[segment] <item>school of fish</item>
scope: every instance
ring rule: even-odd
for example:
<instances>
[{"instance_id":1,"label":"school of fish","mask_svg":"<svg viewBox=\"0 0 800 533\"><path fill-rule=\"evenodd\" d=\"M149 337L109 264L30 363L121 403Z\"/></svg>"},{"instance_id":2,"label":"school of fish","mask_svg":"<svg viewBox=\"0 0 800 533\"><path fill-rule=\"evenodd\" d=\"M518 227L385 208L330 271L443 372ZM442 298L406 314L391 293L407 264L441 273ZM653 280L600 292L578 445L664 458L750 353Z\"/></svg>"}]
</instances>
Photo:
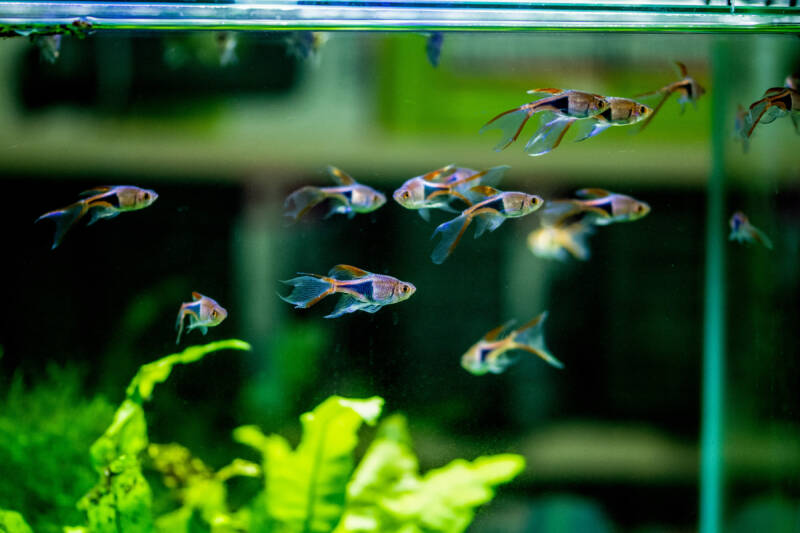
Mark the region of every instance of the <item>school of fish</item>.
<instances>
[{"instance_id":1,"label":"school of fish","mask_svg":"<svg viewBox=\"0 0 800 533\"><path fill-rule=\"evenodd\" d=\"M598 227L639 220L652 210L647 203L628 195L599 188L586 188L575 191L575 197L546 199L532 192L498 189L509 166L505 165L479 170L449 164L406 180L391 196L400 207L417 212L426 223L434 210L456 216L437 225L431 238L440 237L431 254L432 263L439 265L452 255L470 225L475 225L475 238L498 229L508 219L525 217L539 211L540 227L529 233L526 246L538 257L563 261L571 257L585 262L591 255L587 242ZM610 97L583 91L540 87L527 92L546 96L494 116L479 132L500 128L503 136L494 149L499 152L517 140L528 121L539 113L542 123L523 149L532 157L546 154L559 146L571 126L578 131L576 142L589 139L612 127L640 124L640 130L648 126L672 94L677 93L682 110L686 103L694 104L707 91L689 75L685 64L677 63L681 79L638 97L661 96L654 108L628 98ZM343 263L333 266L326 275L302 273L281 283L291 286L290 294L277 296L298 309L308 309L329 296L340 295L327 319L357 312L376 313L385 306L406 301L418 290L412 283ZM543 330L546 311L514 330L509 323L492 329L461 355L461 367L475 375L503 373L516 359L511 353L522 352L535 355L557 369L564 366L545 346ZM386 194L360 182L332 165L327 170L335 186L306 185L289 194L284 203L284 215L296 223L308 215L317 205L328 203L327 218L337 213L349 218L378 211L386 202ZM88 224L152 206L159 196L155 191L134 186L101 186L81 193L79 201L41 215L35 222L48 219L56 222L52 249L56 249L76 222L88 215ZM789 115L796 131L800 134L800 96L797 79L788 77L783 87L772 87L746 110L741 105L735 121L736 133L746 146L756 127ZM203 335L226 319L229 312L211 297L192 291L192 300L180 305L175 325L179 344L184 333L198 329ZM729 240L745 243L757 243L772 250L772 241L739 210L731 216ZM309 56L324 40L311 32L298 32L289 39L297 55ZM223 66L235 62L236 38L229 32L216 34ZM427 50L431 63L437 65L443 35L436 33L429 36ZM57 47L49 54L58 57Z\"/></svg>"}]
</instances>

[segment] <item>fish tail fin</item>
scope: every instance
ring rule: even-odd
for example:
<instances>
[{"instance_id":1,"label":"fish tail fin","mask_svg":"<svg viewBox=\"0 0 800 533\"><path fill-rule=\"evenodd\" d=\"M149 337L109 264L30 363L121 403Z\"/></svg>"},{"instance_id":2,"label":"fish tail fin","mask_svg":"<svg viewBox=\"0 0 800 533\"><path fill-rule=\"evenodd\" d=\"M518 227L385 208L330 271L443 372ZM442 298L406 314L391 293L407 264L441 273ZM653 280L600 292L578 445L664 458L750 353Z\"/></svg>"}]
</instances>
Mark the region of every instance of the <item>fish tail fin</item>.
<instances>
[{"instance_id":1,"label":"fish tail fin","mask_svg":"<svg viewBox=\"0 0 800 533\"><path fill-rule=\"evenodd\" d=\"M284 203L284 215L291 218L295 221L297 221L310 211L316 205L325 200L327 196L325 192L318 187L310 186L305 186L291 193L286 199Z\"/></svg>"},{"instance_id":2,"label":"fish tail fin","mask_svg":"<svg viewBox=\"0 0 800 533\"><path fill-rule=\"evenodd\" d=\"M481 129L479 133L483 132L490 129L500 129L503 135L500 141L493 149L498 152L504 149L516 140L520 134L524 126L537 110L536 106L530 104L526 104L517 108L506 111L489 120Z\"/></svg>"},{"instance_id":3,"label":"fish tail fin","mask_svg":"<svg viewBox=\"0 0 800 533\"><path fill-rule=\"evenodd\" d=\"M442 264L454 249L463 235L472 220L471 216L462 214L455 218L438 226L434 232L432 238L441 233L442 237L432 253L431 258L434 264Z\"/></svg>"},{"instance_id":4,"label":"fish tail fin","mask_svg":"<svg viewBox=\"0 0 800 533\"><path fill-rule=\"evenodd\" d=\"M515 347L536 355L544 360L551 365L557 368L563 368L564 365L554 356L549 351L545 346L543 332L543 326L544 322L547 317L547 310L519 328L514 336Z\"/></svg>"},{"instance_id":5,"label":"fish tail fin","mask_svg":"<svg viewBox=\"0 0 800 533\"><path fill-rule=\"evenodd\" d=\"M588 237L594 233L592 226L583 224L579 222L567 228L568 232L566 240L562 245L574 258L583 261L590 259L590 250L588 244Z\"/></svg>"},{"instance_id":6,"label":"fish tail fin","mask_svg":"<svg viewBox=\"0 0 800 533\"><path fill-rule=\"evenodd\" d=\"M310 275L303 275L281 282L293 286L292 291L289 296L283 296L279 294L280 299L292 304L297 308L307 308L312 306L324 298L334 293L336 288L334 280L322 276Z\"/></svg>"},{"instance_id":7,"label":"fish tail fin","mask_svg":"<svg viewBox=\"0 0 800 533\"><path fill-rule=\"evenodd\" d=\"M640 128L639 126L638 132L642 131L646 128L656 115L660 109L669 98L671 96L672 92L665 92L664 95L655 107L653 107L652 111L648 117L642 122Z\"/></svg>"},{"instance_id":8,"label":"fish tail fin","mask_svg":"<svg viewBox=\"0 0 800 533\"><path fill-rule=\"evenodd\" d=\"M176 345L180 343L180 340L183 332L185 315L184 310L184 306L182 305L177 317L175 327L178 332L177 334Z\"/></svg>"},{"instance_id":9,"label":"fish tail fin","mask_svg":"<svg viewBox=\"0 0 800 533\"><path fill-rule=\"evenodd\" d=\"M74 224L78 220L88 212L89 208L89 204L84 199L62 209L52 211L44 214L38 218L35 222L45 219L51 219L55 221L56 225L54 240L53 244L51 248L54 249L61 243L66 233Z\"/></svg>"},{"instance_id":10,"label":"fish tail fin","mask_svg":"<svg viewBox=\"0 0 800 533\"><path fill-rule=\"evenodd\" d=\"M751 227L751 232L753 240L760 243L768 249L771 250L773 249L773 245L771 240L764 232L759 229L755 227Z\"/></svg>"}]
</instances>

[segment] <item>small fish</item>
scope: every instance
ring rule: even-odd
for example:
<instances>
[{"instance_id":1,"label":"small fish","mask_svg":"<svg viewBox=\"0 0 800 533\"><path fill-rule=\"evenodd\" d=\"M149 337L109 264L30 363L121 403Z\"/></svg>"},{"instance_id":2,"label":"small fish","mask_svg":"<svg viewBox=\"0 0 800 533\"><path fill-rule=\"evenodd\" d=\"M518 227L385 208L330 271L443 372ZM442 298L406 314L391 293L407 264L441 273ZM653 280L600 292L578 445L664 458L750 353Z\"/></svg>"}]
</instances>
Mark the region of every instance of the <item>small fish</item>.
<instances>
[{"instance_id":1,"label":"small fish","mask_svg":"<svg viewBox=\"0 0 800 533\"><path fill-rule=\"evenodd\" d=\"M282 300L292 304L297 308L309 308L331 294L338 293L342 294L332 313L325 316L325 318L336 318L348 313L359 311L374 313L384 306L400 302L409 298L416 290L415 285L387 275L374 274L353 266L340 264L333 267L326 276L298 272L300 276L281 282L293 286L291 294L286 297L279 295Z\"/></svg>"},{"instance_id":2,"label":"small fish","mask_svg":"<svg viewBox=\"0 0 800 533\"><path fill-rule=\"evenodd\" d=\"M747 130L746 137L749 138L758 124L768 124L779 118L789 115L796 131L800 135L800 91L789 87L774 87L767 90L762 98L751 105L749 109L749 120L750 128Z\"/></svg>"},{"instance_id":3,"label":"small fish","mask_svg":"<svg viewBox=\"0 0 800 533\"><path fill-rule=\"evenodd\" d=\"M749 148L749 140L748 131L750 131L752 124L751 125L752 120L749 111L742 106L738 105L734 123L734 130L736 139L741 141L743 146L743 150L746 154Z\"/></svg>"},{"instance_id":4,"label":"small fish","mask_svg":"<svg viewBox=\"0 0 800 533\"><path fill-rule=\"evenodd\" d=\"M236 50L238 39L235 33L230 31L221 31L216 33L216 39L220 55L220 66L224 67L238 63L238 58L236 54Z\"/></svg>"},{"instance_id":5,"label":"small fish","mask_svg":"<svg viewBox=\"0 0 800 533\"><path fill-rule=\"evenodd\" d=\"M517 139L526 123L535 113L548 111L558 117L580 119L587 118L603 112L609 107L605 99L600 95L572 90L564 90L552 88L540 88L526 91L530 94L542 93L552 95L504 112L493 118L482 127L479 133L492 129L500 129L503 134L501 141L493 148L498 152L506 148ZM527 153L535 143L536 136L524 147ZM557 145L564 133L558 137L555 143Z\"/></svg>"},{"instance_id":6,"label":"small fish","mask_svg":"<svg viewBox=\"0 0 800 533\"><path fill-rule=\"evenodd\" d=\"M595 136L613 126L626 126L638 123L651 115L653 109L634 100L616 97L605 97L609 107L602 112L582 119L558 116L542 125L535 135L526 146L525 151L532 156L539 156L550 152L560 144L570 126L577 121L586 126L574 142L579 142Z\"/></svg>"},{"instance_id":7,"label":"small fish","mask_svg":"<svg viewBox=\"0 0 800 533\"><path fill-rule=\"evenodd\" d=\"M346 214L350 219L357 213L368 213L376 210L386 203L386 198L384 194L369 187L358 183L350 176L337 168L330 166L326 169L338 186L334 187L324 187L306 186L290 194L284 202L285 215L297 221L315 206L326 199L332 200L333 204L325 218L335 214Z\"/></svg>"},{"instance_id":8,"label":"small fish","mask_svg":"<svg viewBox=\"0 0 800 533\"><path fill-rule=\"evenodd\" d=\"M736 211L731 217L729 223L731 230L729 236L729 240L733 241L751 243L756 242L760 243L770 250L774 247L771 241L764 232L752 225L746 215L740 211Z\"/></svg>"},{"instance_id":9,"label":"small fish","mask_svg":"<svg viewBox=\"0 0 800 533\"><path fill-rule=\"evenodd\" d=\"M577 190L576 195L583 199L576 200L574 199L549 201L543 212L543 224L550 226L564 226L569 218L579 217L583 223L594 225L608 225L613 223L634 221L647 215L651 209L648 204L623 194L613 193L606 190L595 188Z\"/></svg>"},{"instance_id":10,"label":"small fish","mask_svg":"<svg viewBox=\"0 0 800 533\"><path fill-rule=\"evenodd\" d=\"M563 368L563 364L551 354L545 346L543 335L543 325L547 315L546 311L519 328L508 332L504 337L500 338L501 334L508 328L509 324L502 325L490 331L461 357L461 366L473 375L483 375L487 373L500 374L516 360L507 355L514 350L522 350L537 356L556 368Z\"/></svg>"},{"instance_id":11,"label":"small fish","mask_svg":"<svg viewBox=\"0 0 800 533\"><path fill-rule=\"evenodd\" d=\"M444 32L433 32L428 35L426 42L426 52L429 62L433 67L437 67L439 63L444 36Z\"/></svg>"},{"instance_id":12,"label":"small fish","mask_svg":"<svg viewBox=\"0 0 800 533\"><path fill-rule=\"evenodd\" d=\"M35 35L35 34L30 37L40 50L40 54L41 58L49 63L55 63L60 56L60 51L63 37L61 34L43 35Z\"/></svg>"},{"instance_id":13,"label":"small fish","mask_svg":"<svg viewBox=\"0 0 800 533\"><path fill-rule=\"evenodd\" d=\"M553 259L565 262L570 255L578 260L585 261L589 259L590 253L587 240L594 232L593 226L577 222L562 227L556 226L545 226L533 231L528 235L527 242L529 248L534 255L546 259Z\"/></svg>"},{"instance_id":14,"label":"small fish","mask_svg":"<svg viewBox=\"0 0 800 533\"><path fill-rule=\"evenodd\" d=\"M185 318L189 316L189 324L187 328L187 333L195 329L199 329L203 335L206 335L208 327L218 326L227 316L227 311L214 300L197 292L192 292L193 301L181 305L177 318L176 325L177 334L176 344L179 344L183 331Z\"/></svg>"},{"instance_id":15,"label":"small fish","mask_svg":"<svg viewBox=\"0 0 800 533\"><path fill-rule=\"evenodd\" d=\"M110 219L124 212L139 210L151 205L159 197L154 191L133 186L102 186L80 193L84 198L73 204L61 209L48 212L39 217L35 222L44 219L53 219L56 223L56 231L52 249L56 248L61 242L64 236L74 223L88 213L91 213L90 219L87 225L90 225L101 219Z\"/></svg>"},{"instance_id":16,"label":"small fish","mask_svg":"<svg viewBox=\"0 0 800 533\"><path fill-rule=\"evenodd\" d=\"M681 112L684 111L686 103L691 103L696 109L696 104L699 99L706 91L698 82L688 75L687 67L681 62L675 62L678 68L682 79L654 91L637 95L637 97L648 96L662 94L662 98L649 115L642 123L640 131L644 129L650 122L654 118L656 114L673 93L679 93L678 101L681 106Z\"/></svg>"},{"instance_id":17,"label":"small fish","mask_svg":"<svg viewBox=\"0 0 800 533\"><path fill-rule=\"evenodd\" d=\"M468 197L472 195L470 189L475 186L482 185L497 186L502 178L505 171L510 167L503 165L479 172L468 168L463 168L449 165L422 175L409 179L393 193L393 197L398 204L408 209L416 210L425 221L429 221L429 209L438 209L458 213L450 204L456 198L470 207L474 201Z\"/></svg>"},{"instance_id":18,"label":"small fish","mask_svg":"<svg viewBox=\"0 0 800 533\"><path fill-rule=\"evenodd\" d=\"M287 45L287 52L292 56L301 60L310 60L315 63L319 61L319 55L322 48L329 38L327 32L321 32L298 30L283 33L284 39Z\"/></svg>"},{"instance_id":19,"label":"small fish","mask_svg":"<svg viewBox=\"0 0 800 533\"><path fill-rule=\"evenodd\" d=\"M488 186L482 185L471 188L473 192L484 195L485 199L467 208L457 217L438 226L434 232L432 238L441 233L442 237L430 257L435 264L442 264L455 248L471 222L475 220L477 224L475 238L480 237L486 230L493 231L499 227L506 219L522 217L536 211L543 203L542 197L521 192L503 192Z\"/></svg>"}]
</instances>

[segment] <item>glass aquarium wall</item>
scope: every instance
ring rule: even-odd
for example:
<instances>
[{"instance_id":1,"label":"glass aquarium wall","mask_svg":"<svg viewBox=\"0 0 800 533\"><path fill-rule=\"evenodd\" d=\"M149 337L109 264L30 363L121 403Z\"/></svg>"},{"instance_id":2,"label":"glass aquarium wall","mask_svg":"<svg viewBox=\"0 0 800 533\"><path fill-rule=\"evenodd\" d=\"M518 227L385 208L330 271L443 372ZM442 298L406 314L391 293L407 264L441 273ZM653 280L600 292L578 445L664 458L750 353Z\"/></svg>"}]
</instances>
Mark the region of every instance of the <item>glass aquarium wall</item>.
<instances>
[{"instance_id":1,"label":"glass aquarium wall","mask_svg":"<svg viewBox=\"0 0 800 533\"><path fill-rule=\"evenodd\" d=\"M323 3L331 22L300 24L306 6L226 4L211 21L212 6L192 4L158 12L149 4L50 4L0 6L6 39L0 40L0 168L7 213L2 239L7 310L0 331L0 530L75 531L476 532L795 532L800 521L799 298L800 275L799 40L795 33L799 14L790 4L586 7L602 14L580 18L574 5L470 6L380 6L426 22L348 25L347 20L367 20L370 7ZM520 21L538 9L561 31L567 14L596 32L447 31L446 18L466 29L524 29ZM692 17L711 21L683 33L667 33ZM267 9L290 9L286 19L268 16Z\"/></svg>"}]
</instances>

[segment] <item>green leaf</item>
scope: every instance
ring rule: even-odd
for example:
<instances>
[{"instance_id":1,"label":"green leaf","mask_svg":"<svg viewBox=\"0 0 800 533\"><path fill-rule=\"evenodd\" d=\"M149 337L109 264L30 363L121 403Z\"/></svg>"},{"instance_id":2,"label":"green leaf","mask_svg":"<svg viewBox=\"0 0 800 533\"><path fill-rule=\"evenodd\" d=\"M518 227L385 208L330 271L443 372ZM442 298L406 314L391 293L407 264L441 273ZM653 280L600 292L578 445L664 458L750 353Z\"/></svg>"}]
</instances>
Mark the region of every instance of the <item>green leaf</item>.
<instances>
[{"instance_id":1,"label":"green leaf","mask_svg":"<svg viewBox=\"0 0 800 533\"><path fill-rule=\"evenodd\" d=\"M186 348L183 352L167 356L141 367L127 389L125 399L115 413L113 421L102 436L92 446L90 452L93 465L100 475L100 479L95 487L80 500L78 507L86 512L89 530L93 533L151 533L154 528L151 509L152 499L150 488L143 476L140 457L148 445L147 429L142 404L151 397L155 385L167 379L174 365L191 363L199 360L209 353L223 349L250 349L249 344L234 339Z\"/></svg>"},{"instance_id":2,"label":"green leaf","mask_svg":"<svg viewBox=\"0 0 800 533\"><path fill-rule=\"evenodd\" d=\"M4 510L0 510L0 533L32 533L32 531L20 513L14 511Z\"/></svg>"},{"instance_id":3,"label":"green leaf","mask_svg":"<svg viewBox=\"0 0 800 533\"><path fill-rule=\"evenodd\" d=\"M523 457L516 455L501 455L490 457L481 457L472 462L459 459L442 468L430 471L421 479L418 475L418 464L412 449L403 417L395 416L387 419L381 426L377 436L367 451L348 486L346 511L334 533L404 533L431 532L458 533L465 530L474 518L475 508L490 501L494 495L494 486L510 481L525 467Z\"/></svg>"},{"instance_id":4,"label":"green leaf","mask_svg":"<svg viewBox=\"0 0 800 533\"><path fill-rule=\"evenodd\" d=\"M287 441L279 436L265 436L252 426L239 427L234 433L234 438L259 450L263 456L266 487L253 511L264 515L261 519L263 527L275 533L329 533L337 524L344 509L346 487L354 466L353 451L357 444L357 432L363 422L373 424L380 414L384 401L378 397L362 400L353 400L335 396L326 400L313 411L302 415L303 436L296 450L292 450Z\"/></svg>"}]
</instances>

